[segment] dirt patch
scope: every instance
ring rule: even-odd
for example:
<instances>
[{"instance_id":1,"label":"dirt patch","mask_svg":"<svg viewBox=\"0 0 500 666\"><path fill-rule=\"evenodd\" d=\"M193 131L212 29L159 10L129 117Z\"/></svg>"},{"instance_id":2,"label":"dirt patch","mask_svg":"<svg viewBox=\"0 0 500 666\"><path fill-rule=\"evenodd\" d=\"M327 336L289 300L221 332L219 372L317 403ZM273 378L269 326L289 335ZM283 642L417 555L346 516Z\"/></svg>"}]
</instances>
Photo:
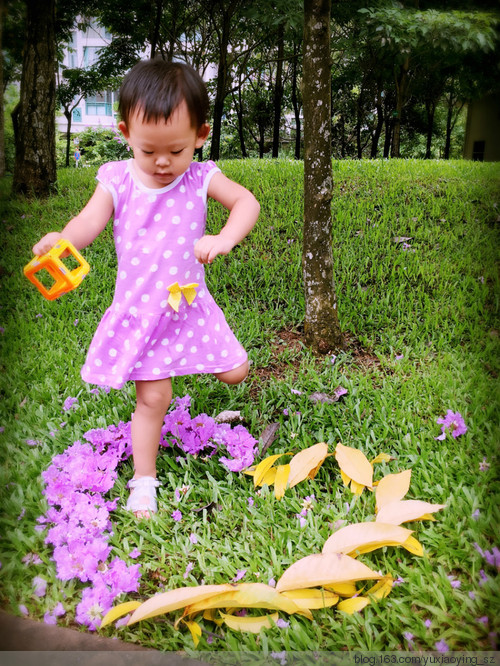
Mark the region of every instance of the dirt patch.
<instances>
[{"instance_id":1,"label":"dirt patch","mask_svg":"<svg viewBox=\"0 0 500 666\"><path fill-rule=\"evenodd\" d=\"M277 332L275 337L270 343L270 356L268 364L260 367L253 365L251 369L251 378L255 380L250 392L253 399L257 395L263 382L271 380L282 380L286 377L294 381L298 378L302 361L302 352L306 348L303 331L292 329L284 329ZM352 356L354 364L365 369L369 369L380 366L380 360L373 353L363 348L359 340L349 332L344 333L345 345L344 351ZM323 366L325 357L318 354L316 358L318 373Z\"/></svg>"}]
</instances>

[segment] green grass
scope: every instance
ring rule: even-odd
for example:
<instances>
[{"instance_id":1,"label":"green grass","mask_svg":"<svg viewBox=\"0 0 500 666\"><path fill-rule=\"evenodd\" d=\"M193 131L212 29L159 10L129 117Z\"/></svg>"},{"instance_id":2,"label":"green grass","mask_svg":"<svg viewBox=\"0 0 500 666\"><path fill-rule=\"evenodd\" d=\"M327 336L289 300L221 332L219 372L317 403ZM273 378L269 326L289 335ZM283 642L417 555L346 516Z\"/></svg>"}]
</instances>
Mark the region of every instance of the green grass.
<instances>
[{"instance_id":1,"label":"green grass","mask_svg":"<svg viewBox=\"0 0 500 666\"><path fill-rule=\"evenodd\" d=\"M434 521L410 524L426 551L420 559L401 549L387 548L362 556L362 562L402 579L388 598L351 617L334 610L314 611L314 622L291 616L289 628L263 631L258 637L203 625L217 636L210 645L203 634L201 650L406 650L405 632L413 633L415 648L429 650L442 638L453 650L490 650L500 614L499 591L494 572L473 545L489 550L498 544L499 500L496 483L500 435L498 401L499 343L498 234L500 165L462 162L376 161L334 163L333 246L340 322L355 345L338 355L337 362L315 357L302 345L286 345L284 331L301 332L304 308L301 278L302 163L283 161L233 161L221 164L227 175L253 190L262 205L259 224L244 243L207 270L211 289L253 362L251 373L245 384L231 388L208 377L179 378L174 385L176 395L192 395L192 413L240 409L246 426L257 438L269 423L280 422L280 430L268 453L294 451L320 441L360 448L369 458L384 450L396 459L376 467L376 478L412 467L412 480L408 497L447 504ZM3 227L2 284L0 317L2 353L1 449L1 543L0 596L3 608L17 615L22 603L37 620L61 600L68 611L59 623L71 627L83 585L58 581L43 534L35 531L37 517L46 510L41 475L52 459L90 429L129 419L134 407L133 386L95 397L78 375L95 328L112 297L115 261L110 228L83 252L92 270L78 290L53 302L45 301L21 273L34 242L47 230L58 229L84 205L94 188L94 170L61 170L58 193L46 201L7 200L0 215ZM115 554L123 557L137 545L142 566L141 600L159 591L189 584L229 582L239 569L248 569L244 581L277 579L293 561L320 550L338 520L357 522L374 518L374 496L368 492L357 498L344 488L334 458L328 458L315 480L300 483L278 503L266 487L257 495L248 476L227 473L215 460L188 459L180 464L166 451L159 457L160 513L151 523L137 522L120 509L113 514ZM104 634L162 650L192 650L191 634L162 621L147 621L130 628L102 630ZM440 429L435 420L449 409L462 413L469 431L455 440L435 441ZM307 396L316 391L330 393L341 384L349 393L337 404L312 403ZM185 484L191 488L182 502L183 522L173 523L174 489ZM296 518L305 496L315 494L317 501L303 529ZM132 467L126 463L111 495L123 498ZM34 597L31 579L41 574L50 582L45 598ZM223 210L211 203L209 224L216 228L223 221ZM63 416L61 408L66 397L78 396L79 408ZM44 564L26 566L21 560L28 553L38 553ZM212 502L217 506L214 512L194 511ZM189 561L195 565L187 580L182 577ZM448 575L460 580L461 587L452 589ZM395 237L409 237L407 251ZM198 545L189 543L190 532L198 534ZM39 440L38 447L27 446L26 439ZM484 457L490 468L479 471Z\"/></svg>"}]
</instances>

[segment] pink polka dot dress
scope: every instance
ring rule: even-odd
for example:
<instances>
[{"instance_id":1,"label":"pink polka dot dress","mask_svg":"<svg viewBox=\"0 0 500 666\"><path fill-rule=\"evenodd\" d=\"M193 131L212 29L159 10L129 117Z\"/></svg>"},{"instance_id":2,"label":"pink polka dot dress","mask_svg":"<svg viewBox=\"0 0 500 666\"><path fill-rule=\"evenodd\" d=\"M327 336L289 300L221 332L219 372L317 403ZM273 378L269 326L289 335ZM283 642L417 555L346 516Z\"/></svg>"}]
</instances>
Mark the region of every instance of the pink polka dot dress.
<instances>
[{"instance_id":1,"label":"pink polka dot dress","mask_svg":"<svg viewBox=\"0 0 500 666\"><path fill-rule=\"evenodd\" d=\"M195 259L194 245L205 233L208 185L213 175L220 171L214 162L201 163L193 162L186 172L166 187L159 189L149 189L137 178L132 160L107 163L98 170L97 181L112 194L114 205L114 237L118 263L115 292L112 304L105 313L92 340L81 374L86 382L120 389L127 380L155 380L189 374L226 372L243 364L248 357L229 327L222 312L209 292L205 282L204 266ZM190 303L191 287L196 282L194 301ZM170 296L177 291L177 304Z\"/></svg>"}]
</instances>

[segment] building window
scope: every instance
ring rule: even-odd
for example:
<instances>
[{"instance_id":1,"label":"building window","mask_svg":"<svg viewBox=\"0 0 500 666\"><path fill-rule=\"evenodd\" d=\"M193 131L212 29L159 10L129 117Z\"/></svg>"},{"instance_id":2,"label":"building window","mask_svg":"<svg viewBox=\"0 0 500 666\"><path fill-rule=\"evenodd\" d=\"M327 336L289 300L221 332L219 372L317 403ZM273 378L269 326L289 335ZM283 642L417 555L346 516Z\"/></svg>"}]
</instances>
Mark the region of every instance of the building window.
<instances>
[{"instance_id":1,"label":"building window","mask_svg":"<svg viewBox=\"0 0 500 666\"><path fill-rule=\"evenodd\" d=\"M99 53L102 47L98 46L85 46L83 50L84 58L84 68L88 68L95 64L97 61Z\"/></svg>"},{"instance_id":2,"label":"building window","mask_svg":"<svg viewBox=\"0 0 500 666\"><path fill-rule=\"evenodd\" d=\"M484 161L485 147L485 140L479 141L474 141L473 145L472 158L475 161Z\"/></svg>"},{"instance_id":3,"label":"building window","mask_svg":"<svg viewBox=\"0 0 500 666\"><path fill-rule=\"evenodd\" d=\"M72 112L72 120L75 122L80 122L82 121L82 117L81 110L80 108L74 108Z\"/></svg>"},{"instance_id":4,"label":"building window","mask_svg":"<svg viewBox=\"0 0 500 666\"><path fill-rule=\"evenodd\" d=\"M109 90L94 96L86 98L86 114L92 116L113 116L112 103L112 94Z\"/></svg>"}]
</instances>

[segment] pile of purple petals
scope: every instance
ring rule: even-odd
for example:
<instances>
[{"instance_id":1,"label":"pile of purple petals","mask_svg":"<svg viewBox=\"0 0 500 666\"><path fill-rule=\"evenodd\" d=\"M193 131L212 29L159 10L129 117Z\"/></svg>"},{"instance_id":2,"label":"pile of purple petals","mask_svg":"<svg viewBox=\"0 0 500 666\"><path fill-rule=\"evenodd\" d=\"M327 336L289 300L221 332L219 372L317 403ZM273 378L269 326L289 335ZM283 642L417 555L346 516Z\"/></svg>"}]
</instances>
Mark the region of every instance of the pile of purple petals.
<instances>
[{"instance_id":1,"label":"pile of purple petals","mask_svg":"<svg viewBox=\"0 0 500 666\"><path fill-rule=\"evenodd\" d=\"M113 487L117 478L119 464L132 454L130 421L105 428L93 429L84 434L86 442L76 441L61 454L54 456L50 465L42 474L45 485L44 493L50 509L38 519L40 527L48 530L45 542L52 545L57 578L64 581L75 579L89 584L83 591L81 601L76 608L76 621L92 630L96 629L118 595L138 591L140 575L140 564L129 564L117 557L110 559L112 548L109 544L112 528L110 513L117 507L117 500L109 501L105 496ZM219 460L229 471L239 471L253 463L257 442L242 425L232 428L227 424L219 424L212 418L204 414L191 418L189 414L190 398L186 396L175 401L174 408L166 417L162 433L162 446L176 445L186 454L211 456L221 449L232 457L221 456Z\"/></svg>"}]
</instances>

